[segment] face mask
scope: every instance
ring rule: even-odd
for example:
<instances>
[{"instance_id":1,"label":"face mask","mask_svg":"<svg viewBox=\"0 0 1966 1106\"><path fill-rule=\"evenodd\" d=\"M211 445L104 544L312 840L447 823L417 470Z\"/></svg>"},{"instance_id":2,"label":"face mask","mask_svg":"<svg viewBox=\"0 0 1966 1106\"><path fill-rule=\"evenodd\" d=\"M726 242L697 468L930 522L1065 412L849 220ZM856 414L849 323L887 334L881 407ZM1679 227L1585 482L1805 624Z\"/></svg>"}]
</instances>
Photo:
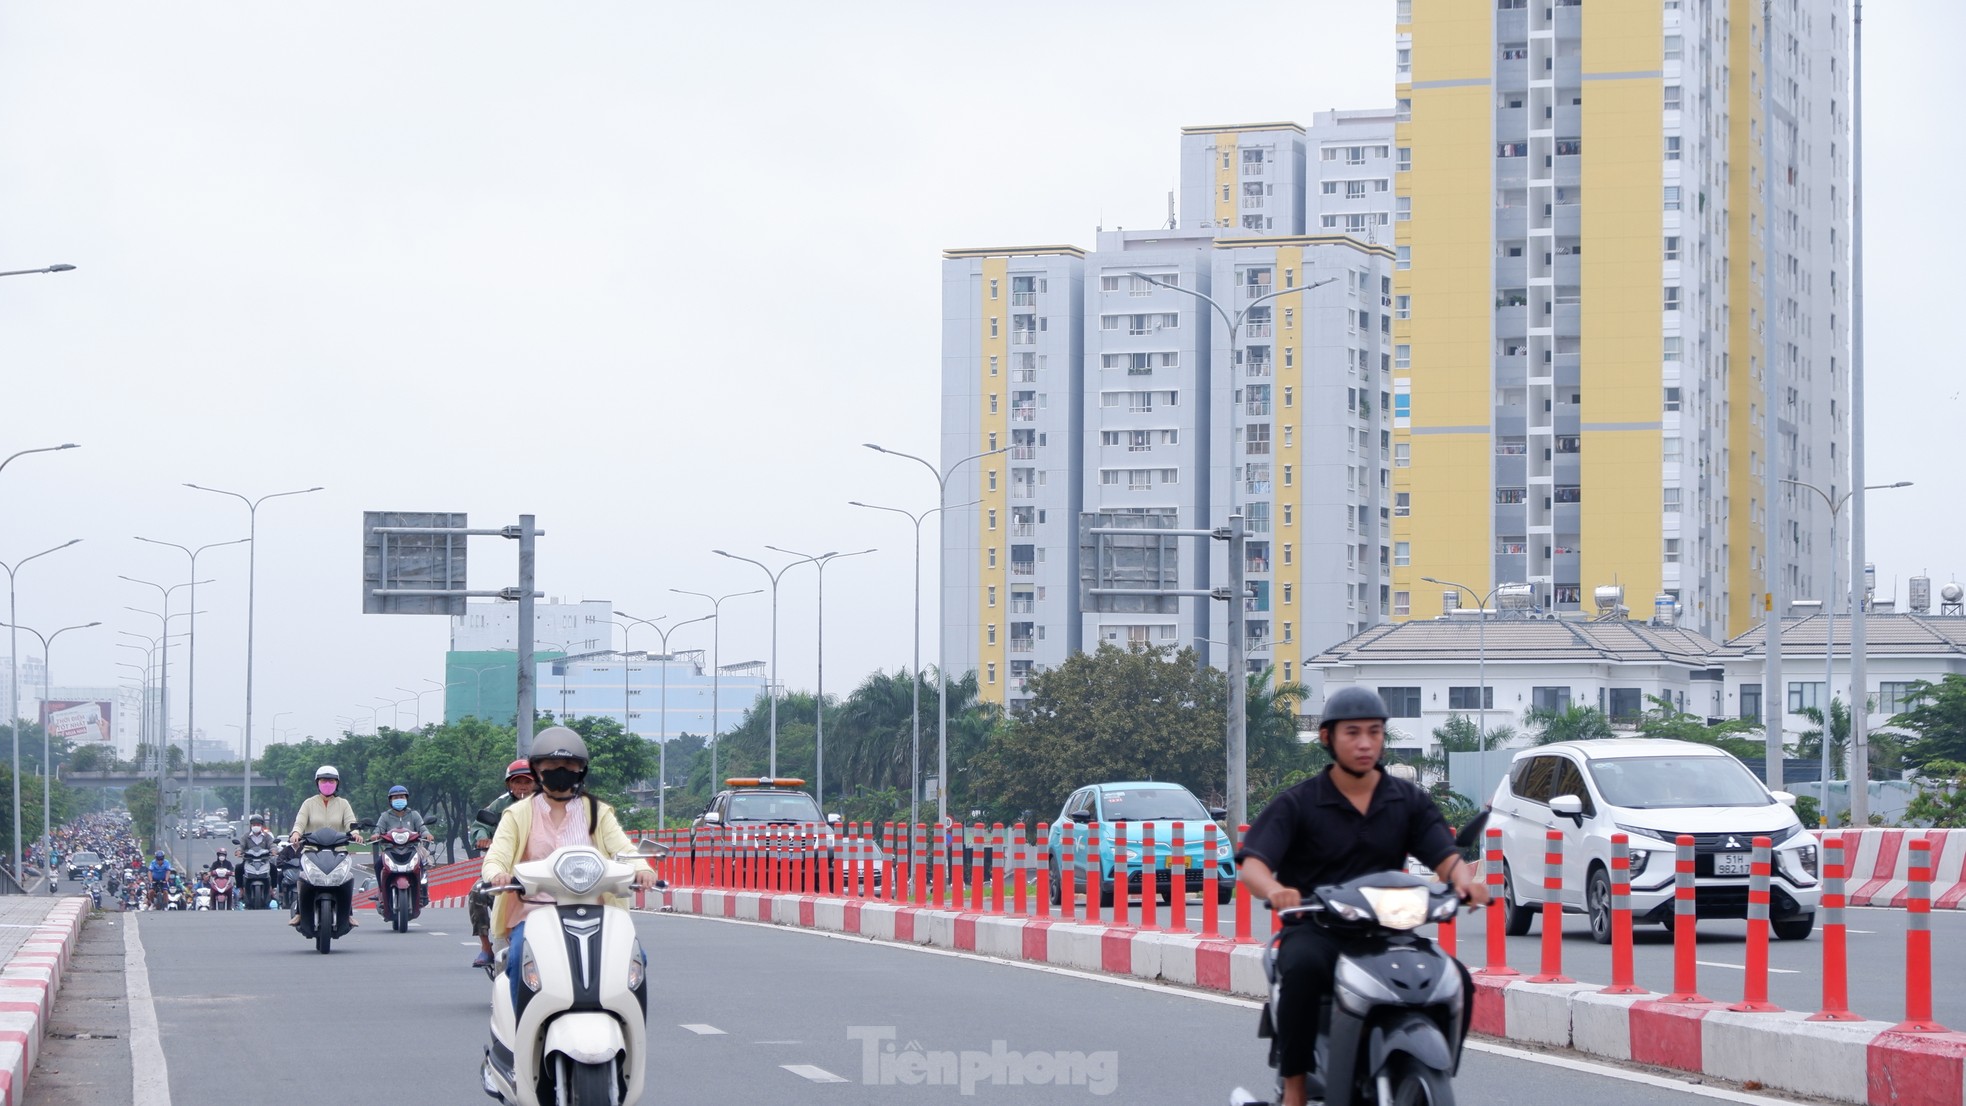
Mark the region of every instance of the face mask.
<instances>
[{"instance_id":1,"label":"face mask","mask_svg":"<svg viewBox=\"0 0 1966 1106\"><path fill-rule=\"evenodd\" d=\"M548 792L562 792L571 790L584 778L584 772L568 768L552 768L540 773L542 785Z\"/></svg>"},{"instance_id":2,"label":"face mask","mask_svg":"<svg viewBox=\"0 0 1966 1106\"><path fill-rule=\"evenodd\" d=\"M335 781L327 780L317 781L317 786L321 795L328 796L334 795L337 785Z\"/></svg>"},{"instance_id":3,"label":"face mask","mask_svg":"<svg viewBox=\"0 0 1966 1106\"><path fill-rule=\"evenodd\" d=\"M393 809L399 811L406 809L408 804L406 799L401 798L391 799L390 805Z\"/></svg>"}]
</instances>

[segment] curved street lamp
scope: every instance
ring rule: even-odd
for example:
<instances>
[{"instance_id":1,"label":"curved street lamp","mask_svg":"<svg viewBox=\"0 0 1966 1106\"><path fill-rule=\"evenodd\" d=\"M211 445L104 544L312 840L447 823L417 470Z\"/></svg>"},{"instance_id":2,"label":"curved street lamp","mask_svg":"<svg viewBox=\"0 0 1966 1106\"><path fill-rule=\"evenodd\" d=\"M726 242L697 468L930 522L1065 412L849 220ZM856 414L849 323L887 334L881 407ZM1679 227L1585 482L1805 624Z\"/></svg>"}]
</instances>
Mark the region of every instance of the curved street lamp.
<instances>
[{"instance_id":1,"label":"curved street lamp","mask_svg":"<svg viewBox=\"0 0 1966 1106\"><path fill-rule=\"evenodd\" d=\"M13 834L12 874L18 885L21 874L21 826L18 687L19 683L17 631L10 630L10 699L7 723L12 739L12 786ZM30 561L76 544L82 539L78 538L20 559L10 566L0 561L0 568L7 572L9 580L9 624L17 621L16 596L16 579L18 570ZM74 448L71 444L41 449L21 451L0 462L0 470L9 461L24 454Z\"/></svg>"},{"instance_id":2,"label":"curved street lamp","mask_svg":"<svg viewBox=\"0 0 1966 1106\"><path fill-rule=\"evenodd\" d=\"M769 706L769 738L768 775L774 778L778 776L776 764L777 738L777 625L778 591L780 580L792 568L819 558L811 557L791 562L774 571L763 562L719 549L712 551L720 556L753 564L761 569L769 579L772 598L770 671L767 690ZM830 551L819 556L836 555Z\"/></svg>"},{"instance_id":3,"label":"curved street lamp","mask_svg":"<svg viewBox=\"0 0 1966 1106\"><path fill-rule=\"evenodd\" d=\"M708 593L673 588L667 589L674 593L703 598L711 602L713 619L712 672L712 698L710 746L710 789L714 793L717 786L718 737L721 731L720 662L721 603L727 599L762 593L762 589L753 589L714 596Z\"/></svg>"}]
</instances>

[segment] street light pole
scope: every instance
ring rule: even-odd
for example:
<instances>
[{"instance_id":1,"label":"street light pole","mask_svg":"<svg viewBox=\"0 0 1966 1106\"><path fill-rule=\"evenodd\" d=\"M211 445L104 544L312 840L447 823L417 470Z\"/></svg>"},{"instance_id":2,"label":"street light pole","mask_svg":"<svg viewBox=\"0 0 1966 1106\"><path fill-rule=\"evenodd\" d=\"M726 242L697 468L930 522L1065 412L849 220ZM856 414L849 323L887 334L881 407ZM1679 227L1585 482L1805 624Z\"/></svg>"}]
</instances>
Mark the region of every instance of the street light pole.
<instances>
[{"instance_id":1,"label":"street light pole","mask_svg":"<svg viewBox=\"0 0 1966 1106\"><path fill-rule=\"evenodd\" d=\"M823 674L823 570L833 560L875 552L873 548L847 553L834 552L810 557L815 563L818 578L817 589L817 640L816 773L815 798L823 813L824 731L824 714L825 708ZM768 549L794 556L808 556L780 547L766 545Z\"/></svg>"},{"instance_id":2,"label":"street light pole","mask_svg":"<svg viewBox=\"0 0 1966 1106\"><path fill-rule=\"evenodd\" d=\"M39 717L44 739L43 760L43 822L40 853L44 860L50 856L51 830L51 798L53 775L49 729L50 712L48 708L51 692L51 644L61 634L73 629L90 628L101 625L99 621L63 627L45 635L30 627L21 626L37 638L43 646L43 683Z\"/></svg>"},{"instance_id":3,"label":"street light pole","mask_svg":"<svg viewBox=\"0 0 1966 1106\"><path fill-rule=\"evenodd\" d=\"M19 701L18 631L10 629L9 639L10 645L10 701L7 721L12 740L12 791L13 827L12 875L18 887L22 876L21 853L21 836ZM30 561L76 544L79 538L21 559L10 566L0 561L0 567L6 570L9 580L9 624L17 622L16 595L16 579L18 570ZM47 449L22 451L9 457L7 461L28 452L43 452L74 447L60 446ZM4 469L6 462L0 462L0 469Z\"/></svg>"},{"instance_id":4,"label":"street light pole","mask_svg":"<svg viewBox=\"0 0 1966 1106\"><path fill-rule=\"evenodd\" d=\"M921 524L929 516L944 510L939 506L916 513L901 508L849 501L849 505L899 514L909 519L914 530L914 589L913 656L911 672L911 792L908 824L913 825L918 822L918 806L920 791L920 713L921 565ZM957 509L981 503L977 500L959 505Z\"/></svg>"},{"instance_id":5,"label":"street light pole","mask_svg":"<svg viewBox=\"0 0 1966 1106\"><path fill-rule=\"evenodd\" d=\"M196 723L195 719L196 663L196 583L192 582L188 602L194 613L189 625L187 690L188 694L187 717L187 789L195 792L195 747ZM134 540L179 550L187 555L189 562L189 578L194 581L197 575L196 562L198 555L208 549L248 542L250 538L211 543L195 548L136 535Z\"/></svg>"},{"instance_id":6,"label":"street light pole","mask_svg":"<svg viewBox=\"0 0 1966 1106\"><path fill-rule=\"evenodd\" d=\"M772 599L770 673L767 690L769 705L769 738L768 775L775 779L778 775L776 764L777 740L777 635L778 588L783 575L792 568L817 558L807 558L786 564L775 573L761 561L736 555L723 550L713 550L717 555L750 563L760 568L768 577ZM834 555L830 550L825 556Z\"/></svg>"},{"instance_id":7,"label":"street light pole","mask_svg":"<svg viewBox=\"0 0 1966 1106\"><path fill-rule=\"evenodd\" d=\"M1866 478L1863 279L1864 199L1862 104L1862 0L1854 2L1851 101L1852 133L1852 223L1850 420L1851 424L1851 474L1853 490L1851 541L1853 573L1851 622L1853 707L1851 726L1851 820L1854 827L1869 825L1868 780L1869 776L1866 620L1868 597L1864 587L1867 502L1864 482Z\"/></svg>"},{"instance_id":8,"label":"street light pole","mask_svg":"<svg viewBox=\"0 0 1966 1106\"><path fill-rule=\"evenodd\" d=\"M59 263L39 268L0 272L0 277L41 274L50 274L76 270L76 265ZM72 448L66 446L57 448Z\"/></svg>"},{"instance_id":9,"label":"street light pole","mask_svg":"<svg viewBox=\"0 0 1966 1106\"><path fill-rule=\"evenodd\" d=\"M242 783L244 809L251 810L252 725L254 681L254 655L256 568L256 515L258 507L267 500L316 492L324 489L319 486L267 494L254 499L241 493L203 486L187 482L185 486L193 489L236 498L246 505L249 515L249 575L245 702L244 706Z\"/></svg>"},{"instance_id":10,"label":"street light pole","mask_svg":"<svg viewBox=\"0 0 1966 1106\"><path fill-rule=\"evenodd\" d=\"M720 669L720 635L721 627L720 610L721 602L727 599L761 593L761 588L715 596L705 593L673 588L669 591L674 593L704 598L712 602L713 636L712 659L712 731L710 737L710 774L708 786L712 795L717 791L718 740L721 729Z\"/></svg>"},{"instance_id":11,"label":"street light pole","mask_svg":"<svg viewBox=\"0 0 1966 1106\"><path fill-rule=\"evenodd\" d=\"M947 798L948 786L947 753L946 620L938 616L938 657L938 825L948 825ZM938 510L944 511L943 523L947 520L947 488L949 479L962 465L971 461L1008 452L1009 446L983 451L960 459L941 469L922 457L872 443L863 443L865 447L881 453L916 461L936 477L938 484ZM938 557L938 586L946 589L946 543L939 543L943 556Z\"/></svg>"},{"instance_id":12,"label":"street light pole","mask_svg":"<svg viewBox=\"0 0 1966 1106\"><path fill-rule=\"evenodd\" d=\"M1838 557L1835 545L1836 526L1839 513L1858 491L1854 488L1837 498L1812 483L1784 478L1782 482L1814 492L1822 499L1829 511L1828 585L1824 593L1823 608L1826 621L1825 638L1825 690L1821 700L1820 739L1821 743L1820 772L1821 799L1818 808L1819 828L1828 827L1829 787L1832 778L1831 761L1833 678L1834 603L1836 596L1836 564ZM1863 708L1864 689L1854 683L1851 688L1853 727L1855 713ZM1900 481L1889 484L1872 485L1862 490L1886 490L1912 486L1911 481ZM1867 787L1867 780L1852 779L1853 790L1860 785ZM1860 570L1853 564L1853 577L1860 577ZM1853 643L1853 673L1855 660Z\"/></svg>"},{"instance_id":13,"label":"street light pole","mask_svg":"<svg viewBox=\"0 0 1966 1106\"><path fill-rule=\"evenodd\" d=\"M715 614L702 616L674 624L665 628L655 624L668 616L660 616L656 619L641 619L620 611L616 612L634 623L648 626L659 635L662 651L662 670L658 729L657 738L659 750L658 785L658 824L666 828L666 791L667 787L666 746L668 739L666 718L667 706L668 669L672 656L668 642L670 634L684 626L713 619Z\"/></svg>"},{"instance_id":14,"label":"street light pole","mask_svg":"<svg viewBox=\"0 0 1966 1106\"><path fill-rule=\"evenodd\" d=\"M185 585L179 584L168 587L127 577L118 578L158 588L162 596L163 613L126 606L126 610L155 617L160 620L158 671L158 708L154 716L157 726L155 751L157 780L157 796L153 848L161 846L163 835L167 774L167 756L170 737L170 725L168 687L168 657L170 636L169 619L189 613L170 614L170 592Z\"/></svg>"},{"instance_id":15,"label":"street light pole","mask_svg":"<svg viewBox=\"0 0 1966 1106\"><path fill-rule=\"evenodd\" d=\"M1477 616L1478 626L1478 684L1477 695L1478 741L1482 780L1480 786L1474 789L1477 796L1487 787L1487 763L1488 745L1485 728L1485 718L1489 697L1485 676L1485 629L1489 604L1502 585L1498 584L1481 598ZM1453 587L1465 594L1475 594L1475 590L1467 586L1423 575L1422 581L1442 586Z\"/></svg>"}]
</instances>

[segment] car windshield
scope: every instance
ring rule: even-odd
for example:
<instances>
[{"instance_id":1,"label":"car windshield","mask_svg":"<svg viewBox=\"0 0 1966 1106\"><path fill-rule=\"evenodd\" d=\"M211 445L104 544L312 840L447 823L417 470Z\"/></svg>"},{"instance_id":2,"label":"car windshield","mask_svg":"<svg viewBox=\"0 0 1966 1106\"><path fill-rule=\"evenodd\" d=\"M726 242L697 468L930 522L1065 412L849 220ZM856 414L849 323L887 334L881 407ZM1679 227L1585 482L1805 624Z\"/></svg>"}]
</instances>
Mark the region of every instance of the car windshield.
<instances>
[{"instance_id":1,"label":"car windshield","mask_svg":"<svg viewBox=\"0 0 1966 1106\"><path fill-rule=\"evenodd\" d=\"M1184 788L1154 788L1105 790L1102 794L1104 818L1108 821L1154 821L1171 820L1208 821L1208 815L1196 798Z\"/></svg>"},{"instance_id":2,"label":"car windshield","mask_svg":"<svg viewBox=\"0 0 1966 1106\"><path fill-rule=\"evenodd\" d=\"M101 865L101 856L92 852L83 851L75 853L71 859L71 863L76 866L91 865Z\"/></svg>"},{"instance_id":3,"label":"car windshield","mask_svg":"<svg viewBox=\"0 0 1966 1106\"><path fill-rule=\"evenodd\" d=\"M1598 790L1610 805L1642 809L1703 807L1745 807L1769 805L1775 801L1743 764L1729 756L1660 756L1590 760L1589 768Z\"/></svg>"},{"instance_id":4,"label":"car windshield","mask_svg":"<svg viewBox=\"0 0 1966 1106\"><path fill-rule=\"evenodd\" d=\"M823 821L817 803L811 796L801 792L737 793L730 799L728 822L815 823Z\"/></svg>"}]
</instances>

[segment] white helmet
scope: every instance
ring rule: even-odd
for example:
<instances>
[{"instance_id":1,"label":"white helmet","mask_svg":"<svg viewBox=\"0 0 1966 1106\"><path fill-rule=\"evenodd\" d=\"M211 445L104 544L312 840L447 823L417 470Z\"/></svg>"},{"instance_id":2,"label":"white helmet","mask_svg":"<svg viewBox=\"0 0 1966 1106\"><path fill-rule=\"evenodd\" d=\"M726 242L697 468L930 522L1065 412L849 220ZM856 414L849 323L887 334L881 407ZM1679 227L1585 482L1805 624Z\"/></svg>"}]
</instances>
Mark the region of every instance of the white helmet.
<instances>
[{"instance_id":1,"label":"white helmet","mask_svg":"<svg viewBox=\"0 0 1966 1106\"><path fill-rule=\"evenodd\" d=\"M331 779L339 781L339 774L338 770L335 766L328 764L323 764L317 770L314 777L317 781L321 779Z\"/></svg>"}]
</instances>

